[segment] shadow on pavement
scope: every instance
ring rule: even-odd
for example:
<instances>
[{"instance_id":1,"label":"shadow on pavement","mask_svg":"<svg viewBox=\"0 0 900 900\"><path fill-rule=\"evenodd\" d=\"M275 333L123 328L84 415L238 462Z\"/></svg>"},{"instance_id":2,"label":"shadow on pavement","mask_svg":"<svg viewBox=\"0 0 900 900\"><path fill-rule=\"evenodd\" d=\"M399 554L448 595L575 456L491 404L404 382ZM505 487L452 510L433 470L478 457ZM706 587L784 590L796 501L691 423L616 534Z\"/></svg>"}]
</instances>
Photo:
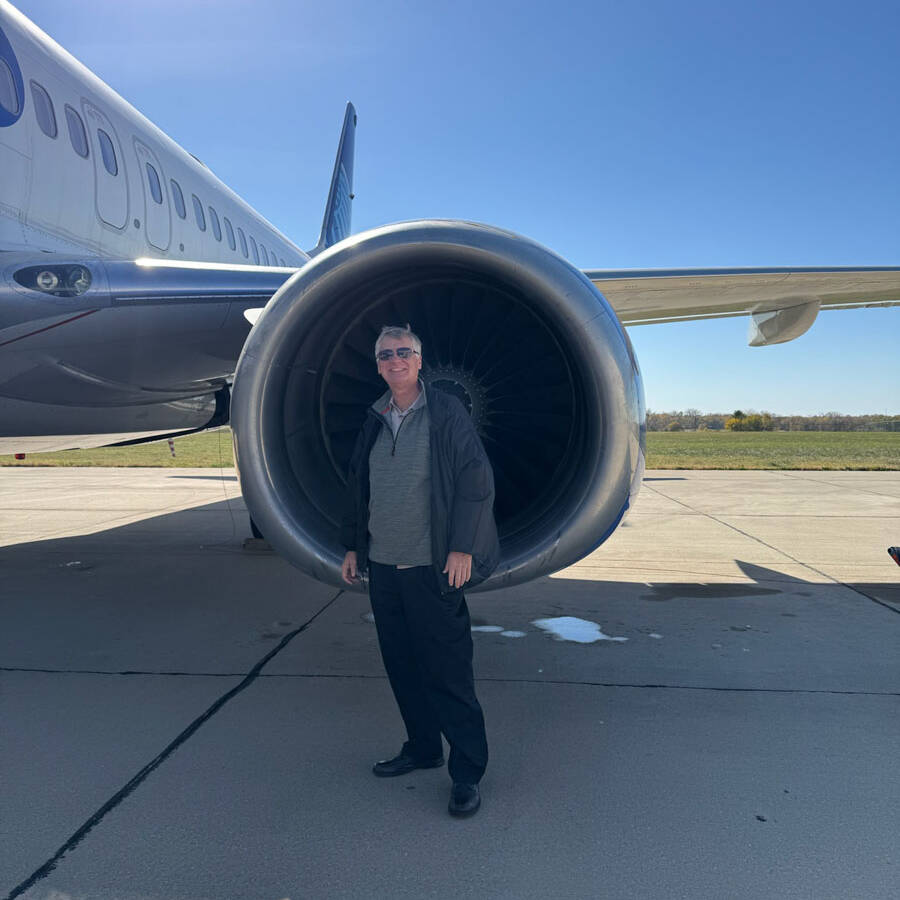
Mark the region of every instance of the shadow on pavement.
<instances>
[{"instance_id":1,"label":"shadow on pavement","mask_svg":"<svg viewBox=\"0 0 900 900\"><path fill-rule=\"evenodd\" d=\"M240 546L249 533L248 519L239 498L191 508L84 535L29 542L0 548L4 587L0 608L5 625L0 636L0 666L63 669L230 673L248 671L263 650L335 593L335 588L311 580L273 553L247 553ZM725 628L749 626L779 634L787 618L818 616L821 646L845 647L861 612L900 613L900 584L885 582L861 583L811 582L747 561L736 561L743 575L659 581L659 568L666 558L654 555L655 572L639 573L630 568L628 581L553 577L498 591L468 595L474 625L499 625L528 632L527 653L543 647L550 638L532 625L536 618L575 616L603 623L636 641L646 633L678 634L686 647ZM479 634L479 645L504 647L496 662L510 654L516 641ZM367 596L347 593L341 607L368 610ZM813 631L790 636L779 652L797 655L789 640L808 642ZM359 656L346 660L351 672L359 668ZM859 621L861 646L869 621ZM651 665L655 657L641 654L642 664ZM750 660L742 660L739 669L747 671ZM344 641L343 632L331 640Z\"/></svg>"},{"instance_id":2,"label":"shadow on pavement","mask_svg":"<svg viewBox=\"0 0 900 900\"><path fill-rule=\"evenodd\" d=\"M891 806L873 816L871 797L884 798L896 728L890 714L900 689L895 633L900 584L810 581L741 559L734 575L657 580L666 554L653 554L654 573L629 566L625 580L547 577L513 588L468 597L475 633L475 670L496 759L487 782L488 802L469 837L444 835L445 776L381 786L368 772L368 757L397 741L401 726L384 676L367 596L317 584L273 554L242 552L250 525L239 498L156 516L89 534L0 547L0 668L4 685L0 758L18 775L0 787L0 806L10 811L6 832L0 821L0 866L20 880L72 844L60 867L37 885L72 887L76 896L120 896L102 880L126 864L128 884L150 885L164 860L199 897L197 882L217 878L215 896L256 896L249 881L270 878L265 896L287 896L280 884L315 881L315 896L400 896L390 887L407 859L387 859L372 834L403 833L405 847L427 833L438 872L450 872L455 896L488 896L480 883L456 891L459 840L482 869L502 863L517 880L507 896L590 896L597 883L618 885L609 896L629 896L649 846L686 836L670 855L679 860L699 842L731 853L727 882L766 821L785 826L793 854L825 846L835 860L848 828L889 845ZM598 624L603 637L590 644L556 639L535 622L568 616ZM696 874L710 870L700 852L681 875L684 896L725 896L724 882L697 893ZM772 859L785 848L785 831L775 831L757 857ZM860 799L851 822L843 793L850 772ZM759 895L759 866L739 875L748 897ZM329 895L335 872L366 872L356 894L352 873ZM835 830L810 841L809 822L836 822ZM528 870L550 845L562 863ZM801 817L786 804L796 797L810 805ZM91 817L121 801L100 828ZM643 823L648 831L634 838L622 822ZM237 697L243 677L256 669L260 676ZM614 874L603 867L624 854L627 861ZM303 854L283 835L302 835ZM641 896L672 896L668 885ZM685 808L702 811L685 826ZM134 781L164 759L145 783ZM884 869L872 864L871 884Z\"/></svg>"}]
</instances>

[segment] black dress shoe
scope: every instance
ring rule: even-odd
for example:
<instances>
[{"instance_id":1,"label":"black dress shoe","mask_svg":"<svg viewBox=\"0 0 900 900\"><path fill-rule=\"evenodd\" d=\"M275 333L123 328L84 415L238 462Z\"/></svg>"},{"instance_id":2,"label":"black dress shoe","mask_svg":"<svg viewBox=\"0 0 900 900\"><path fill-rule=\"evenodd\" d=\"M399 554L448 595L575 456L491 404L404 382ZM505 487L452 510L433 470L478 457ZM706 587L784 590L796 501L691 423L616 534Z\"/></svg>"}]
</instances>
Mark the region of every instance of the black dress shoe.
<instances>
[{"instance_id":1,"label":"black dress shoe","mask_svg":"<svg viewBox=\"0 0 900 900\"><path fill-rule=\"evenodd\" d=\"M478 785L459 782L453 782L448 810L451 815L458 817L465 817L473 815L477 812L481 804L480 794Z\"/></svg>"},{"instance_id":2,"label":"black dress shoe","mask_svg":"<svg viewBox=\"0 0 900 900\"><path fill-rule=\"evenodd\" d=\"M374 775L381 777L392 777L405 774L416 769L436 768L444 765L443 756L430 759L418 760L402 753L392 759L377 762L373 767Z\"/></svg>"}]
</instances>

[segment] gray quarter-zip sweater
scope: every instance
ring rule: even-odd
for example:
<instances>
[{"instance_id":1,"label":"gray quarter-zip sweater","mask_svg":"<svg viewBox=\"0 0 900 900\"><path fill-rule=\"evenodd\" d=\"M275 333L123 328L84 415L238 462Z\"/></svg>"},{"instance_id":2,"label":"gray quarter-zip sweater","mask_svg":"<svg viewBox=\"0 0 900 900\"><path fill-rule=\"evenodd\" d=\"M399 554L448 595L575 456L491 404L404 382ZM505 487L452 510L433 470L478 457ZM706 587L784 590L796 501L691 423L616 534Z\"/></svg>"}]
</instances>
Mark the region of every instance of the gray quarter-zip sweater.
<instances>
[{"instance_id":1,"label":"gray quarter-zip sweater","mask_svg":"<svg viewBox=\"0 0 900 900\"><path fill-rule=\"evenodd\" d=\"M372 407L384 423L369 454L369 481L370 491L368 528L371 538L369 558L382 564L408 566L424 566L432 564L431 517L431 475L430 430L425 391L421 390L418 398L404 415L392 410L390 391L382 396Z\"/></svg>"},{"instance_id":2,"label":"gray quarter-zip sweater","mask_svg":"<svg viewBox=\"0 0 900 900\"><path fill-rule=\"evenodd\" d=\"M453 592L442 566L450 551L469 553L473 556L472 578L467 587L476 585L486 580L499 564L500 548L493 514L494 484L490 463L470 417L459 399L427 385L424 390L426 396L431 450L430 486L431 490L430 527L432 542L432 569L444 595ZM359 566L364 569L369 557L371 538L368 527L370 491L369 460L372 448L385 426L380 413L385 409L386 403L378 410L368 407L351 459L341 521L341 542L346 549L356 552Z\"/></svg>"}]
</instances>

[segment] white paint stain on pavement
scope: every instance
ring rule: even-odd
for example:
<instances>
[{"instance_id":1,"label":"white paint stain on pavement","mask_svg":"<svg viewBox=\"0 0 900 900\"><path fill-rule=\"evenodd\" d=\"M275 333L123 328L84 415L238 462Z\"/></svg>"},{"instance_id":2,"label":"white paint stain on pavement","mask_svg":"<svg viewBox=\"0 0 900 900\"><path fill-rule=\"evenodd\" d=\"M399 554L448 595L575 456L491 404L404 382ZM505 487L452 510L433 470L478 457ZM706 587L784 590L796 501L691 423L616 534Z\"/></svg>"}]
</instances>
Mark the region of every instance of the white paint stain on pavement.
<instances>
[{"instance_id":1,"label":"white paint stain on pavement","mask_svg":"<svg viewBox=\"0 0 900 900\"><path fill-rule=\"evenodd\" d=\"M571 641L581 643L590 643L604 640L616 642L626 642L628 638L611 636L604 634L597 623L574 617L565 616L535 620L531 623L554 636L555 640Z\"/></svg>"},{"instance_id":2,"label":"white paint stain on pavement","mask_svg":"<svg viewBox=\"0 0 900 900\"><path fill-rule=\"evenodd\" d=\"M487 625L471 626L471 631L475 632L498 633L503 637L517 638L526 636L526 633L518 630L506 630L503 626Z\"/></svg>"}]
</instances>

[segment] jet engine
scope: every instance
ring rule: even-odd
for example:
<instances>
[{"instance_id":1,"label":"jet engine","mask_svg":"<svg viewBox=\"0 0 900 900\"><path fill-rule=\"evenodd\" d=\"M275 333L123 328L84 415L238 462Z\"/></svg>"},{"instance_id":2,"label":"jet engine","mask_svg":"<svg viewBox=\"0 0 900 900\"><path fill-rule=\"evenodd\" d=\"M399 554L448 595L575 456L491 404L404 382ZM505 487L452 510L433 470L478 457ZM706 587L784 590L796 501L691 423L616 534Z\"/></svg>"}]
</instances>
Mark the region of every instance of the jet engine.
<instances>
[{"instance_id":1,"label":"jet engine","mask_svg":"<svg viewBox=\"0 0 900 900\"><path fill-rule=\"evenodd\" d=\"M456 221L417 221L378 228L340 241L299 270L271 298L247 339L236 370L232 404L232 422L241 488L252 518L276 550L308 575L340 587L344 551L338 537L348 463L366 408L387 389L375 370L374 343L382 326L410 323L423 342L423 377L427 383L456 395L469 410L492 463L496 488L495 512L503 555L496 571L478 590L511 586L566 567L596 549L616 528L638 491L644 464L645 415L641 377L631 344L609 303L577 268L532 240L488 226Z\"/></svg>"}]
</instances>

